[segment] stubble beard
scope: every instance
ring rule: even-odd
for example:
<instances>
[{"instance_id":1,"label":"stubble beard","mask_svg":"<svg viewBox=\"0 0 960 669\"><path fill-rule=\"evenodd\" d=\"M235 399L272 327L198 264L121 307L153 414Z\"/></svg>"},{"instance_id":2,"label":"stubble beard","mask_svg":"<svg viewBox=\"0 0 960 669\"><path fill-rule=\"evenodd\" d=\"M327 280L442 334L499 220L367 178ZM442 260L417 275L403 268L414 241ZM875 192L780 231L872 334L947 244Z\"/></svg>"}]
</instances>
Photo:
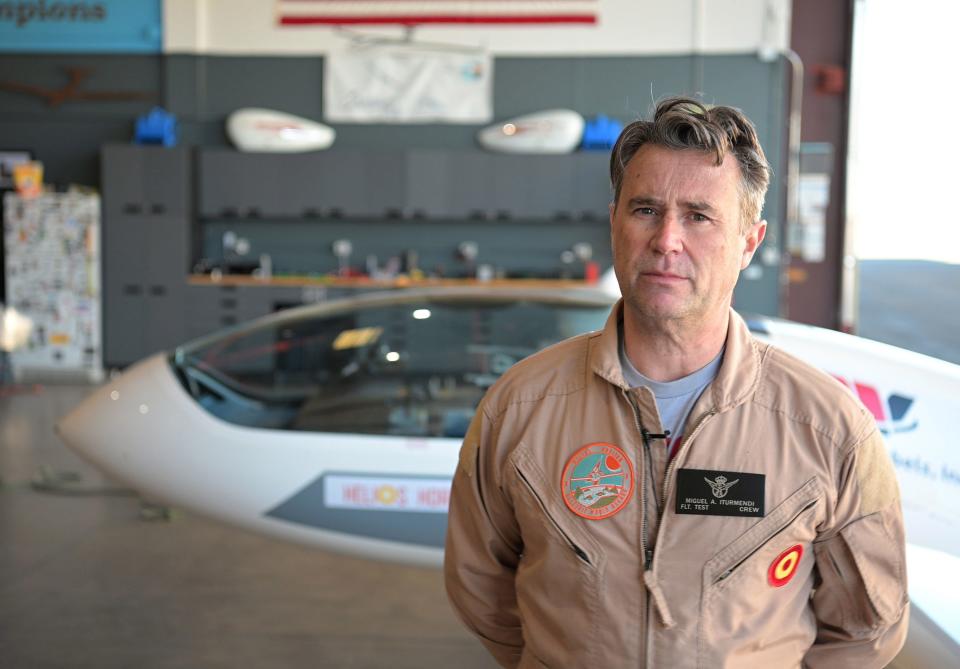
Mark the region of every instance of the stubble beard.
<instances>
[{"instance_id":1,"label":"stubble beard","mask_svg":"<svg viewBox=\"0 0 960 669\"><path fill-rule=\"evenodd\" d=\"M696 309L698 300L689 299L673 305L659 304L655 301L643 296L641 291L634 290L631 294L625 297L625 301L638 321L637 325L649 330L673 330L695 322L701 310Z\"/></svg>"},{"instance_id":2,"label":"stubble beard","mask_svg":"<svg viewBox=\"0 0 960 669\"><path fill-rule=\"evenodd\" d=\"M674 332L689 325L693 325L703 307L701 298L695 294L671 296L669 301L658 300L663 296L649 294L649 289L642 286L639 270L627 291L623 291L625 304L634 318L635 326L651 332L663 331Z\"/></svg>"},{"instance_id":3,"label":"stubble beard","mask_svg":"<svg viewBox=\"0 0 960 669\"><path fill-rule=\"evenodd\" d=\"M621 284L625 310L630 312L629 316L635 329L655 335L665 335L672 339L686 339L692 334L708 329L718 320L725 320L730 300L723 307L715 302L724 300L721 295L718 300L711 300L712 292L702 293L697 291L697 286L692 277L687 279L689 285L678 287L681 293L671 295L665 301L656 288L643 285L642 270L638 268L625 292Z\"/></svg>"}]
</instances>

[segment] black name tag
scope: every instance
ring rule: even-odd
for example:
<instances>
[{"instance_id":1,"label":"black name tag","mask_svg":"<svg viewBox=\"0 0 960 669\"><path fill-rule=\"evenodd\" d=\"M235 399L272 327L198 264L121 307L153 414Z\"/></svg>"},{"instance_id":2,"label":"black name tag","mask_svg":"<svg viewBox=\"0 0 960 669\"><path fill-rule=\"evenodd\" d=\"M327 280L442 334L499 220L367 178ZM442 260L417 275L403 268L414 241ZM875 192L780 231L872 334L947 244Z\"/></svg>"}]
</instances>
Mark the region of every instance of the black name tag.
<instances>
[{"instance_id":1,"label":"black name tag","mask_svg":"<svg viewBox=\"0 0 960 669\"><path fill-rule=\"evenodd\" d=\"M764 517L765 483L765 474L713 470L679 469L677 473L676 513L681 514Z\"/></svg>"}]
</instances>

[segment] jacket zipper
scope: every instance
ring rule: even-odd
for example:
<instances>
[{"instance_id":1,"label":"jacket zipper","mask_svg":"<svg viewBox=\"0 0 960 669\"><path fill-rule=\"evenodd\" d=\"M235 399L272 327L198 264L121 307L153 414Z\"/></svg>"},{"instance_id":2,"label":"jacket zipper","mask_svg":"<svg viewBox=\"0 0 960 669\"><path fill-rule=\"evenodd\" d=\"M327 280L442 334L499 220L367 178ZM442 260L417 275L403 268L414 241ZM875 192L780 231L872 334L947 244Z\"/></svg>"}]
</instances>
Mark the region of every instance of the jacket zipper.
<instances>
[{"instance_id":1,"label":"jacket zipper","mask_svg":"<svg viewBox=\"0 0 960 669\"><path fill-rule=\"evenodd\" d=\"M700 430L705 421L718 413L715 409L711 409L701 416L688 437L684 438L680 448L674 456L668 463L665 473L662 489L662 501L661 508L665 509L668 497L668 487L671 475L677 463L680 459L681 451L687 450L687 447Z\"/></svg>"},{"instance_id":2,"label":"jacket zipper","mask_svg":"<svg viewBox=\"0 0 960 669\"><path fill-rule=\"evenodd\" d=\"M543 514L549 521L558 533L565 541L578 558L588 566L593 567L592 561L587 553L575 543L569 535L563 530L552 516L547 510L545 505L523 472L519 468L515 466L516 471L523 482L540 506Z\"/></svg>"},{"instance_id":3,"label":"jacket zipper","mask_svg":"<svg viewBox=\"0 0 960 669\"><path fill-rule=\"evenodd\" d=\"M767 534L763 540L758 543L756 547L740 558L732 565L726 569L717 577L713 580L713 585L720 583L731 575L738 568L767 544L771 540L795 522L798 517L811 508L817 503L818 499L813 499L808 502L787 521L771 532Z\"/></svg>"},{"instance_id":4,"label":"jacket zipper","mask_svg":"<svg viewBox=\"0 0 960 669\"><path fill-rule=\"evenodd\" d=\"M716 410L711 410L701 416L689 437L685 438L679 450L668 463L664 477L661 500L658 506L658 515L660 519L662 532L663 512L666 508L668 493L668 483L676 462L678 462L682 450L685 450L706 420L716 414ZM646 601L645 641L646 646L644 655L646 659L645 666L652 666L650 651L651 647L650 610L650 599L649 592ZM649 442L639 423L639 412L636 406L631 402L638 428L642 436L645 450L649 458ZM645 551L645 570L650 571L654 555L653 550ZM646 536L645 527L646 517L644 504L644 548L646 544ZM652 464L648 469L652 477Z\"/></svg>"},{"instance_id":5,"label":"jacket zipper","mask_svg":"<svg viewBox=\"0 0 960 669\"><path fill-rule=\"evenodd\" d=\"M652 475L652 461L649 449L649 443L644 433L639 414L639 410L635 403L626 390L621 390L632 410L637 430L643 445L644 472L642 477L641 494L641 551L644 557L644 570L649 570L653 557L653 551L647 548L648 544L648 534L646 512L646 508L648 477Z\"/></svg>"},{"instance_id":6,"label":"jacket zipper","mask_svg":"<svg viewBox=\"0 0 960 669\"><path fill-rule=\"evenodd\" d=\"M650 569L653 559L653 550L648 548L648 535L646 511L647 490L648 480L652 475L652 458L649 448L649 441L641 424L639 408L625 389L621 391L631 407L635 421L636 428L640 436L644 451L644 472L642 477L641 494L641 551L644 557L644 573ZM651 617L650 604L651 596L648 591L645 597L644 619L641 623L640 628L643 632L645 646L643 655L648 660L643 664L649 667L650 643L650 621Z\"/></svg>"}]
</instances>

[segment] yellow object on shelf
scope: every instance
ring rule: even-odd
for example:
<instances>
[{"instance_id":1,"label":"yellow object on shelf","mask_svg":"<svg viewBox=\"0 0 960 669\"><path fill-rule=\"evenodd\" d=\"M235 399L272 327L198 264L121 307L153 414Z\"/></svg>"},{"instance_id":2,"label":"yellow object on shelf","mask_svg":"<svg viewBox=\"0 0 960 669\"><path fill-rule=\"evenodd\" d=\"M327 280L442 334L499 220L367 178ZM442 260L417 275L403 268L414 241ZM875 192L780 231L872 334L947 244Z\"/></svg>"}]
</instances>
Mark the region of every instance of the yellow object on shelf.
<instances>
[{"instance_id":1,"label":"yellow object on shelf","mask_svg":"<svg viewBox=\"0 0 960 669\"><path fill-rule=\"evenodd\" d=\"M15 189L20 196L26 198L32 198L40 195L43 189L43 166L41 162L37 161L28 162L17 164L13 166L13 177Z\"/></svg>"}]
</instances>

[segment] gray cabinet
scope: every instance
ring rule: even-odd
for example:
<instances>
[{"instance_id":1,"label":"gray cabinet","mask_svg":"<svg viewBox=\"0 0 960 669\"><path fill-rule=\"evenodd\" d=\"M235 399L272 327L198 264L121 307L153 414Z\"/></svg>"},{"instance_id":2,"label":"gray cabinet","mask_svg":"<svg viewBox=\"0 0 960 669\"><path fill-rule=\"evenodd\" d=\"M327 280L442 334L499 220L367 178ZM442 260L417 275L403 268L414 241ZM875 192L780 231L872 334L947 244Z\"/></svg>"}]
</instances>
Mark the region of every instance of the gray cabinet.
<instances>
[{"instance_id":1,"label":"gray cabinet","mask_svg":"<svg viewBox=\"0 0 960 669\"><path fill-rule=\"evenodd\" d=\"M436 151L423 150L411 152L408 159L408 212L415 217L449 219L483 219L491 216L491 196L493 192L494 174L490 164L491 155L477 151Z\"/></svg>"},{"instance_id":2,"label":"gray cabinet","mask_svg":"<svg viewBox=\"0 0 960 669\"><path fill-rule=\"evenodd\" d=\"M318 169L316 173L318 181L316 208L328 213L345 217L382 218L400 217L405 214L407 194L407 166L405 153L384 151L344 151L318 154Z\"/></svg>"},{"instance_id":3,"label":"gray cabinet","mask_svg":"<svg viewBox=\"0 0 960 669\"><path fill-rule=\"evenodd\" d=\"M449 219L525 219L554 220L605 217L609 196L606 153L583 152L556 156L494 154L478 150L342 151L335 150L300 154L247 153L218 148L199 150L199 210L202 218L259 217L303 217L387 219L401 217Z\"/></svg>"},{"instance_id":4,"label":"gray cabinet","mask_svg":"<svg viewBox=\"0 0 960 669\"><path fill-rule=\"evenodd\" d=\"M245 153L225 148L198 148L195 163L190 149L107 144L102 153L103 186L104 360L108 366L125 366L149 354L269 313L278 305L304 301L302 289L260 285L187 286L195 219L194 186L200 226L230 218L253 219L251 226L260 226L273 220L321 220L328 235L341 218L365 221L372 225L352 227L349 234L361 248L372 237L394 237L401 242L385 241L382 248L410 245L438 255L438 241L410 219L436 220L448 225L472 226L471 221L511 220L532 225L519 231L511 226L511 240L537 235L543 223L570 220L563 233L579 239L577 224L594 232L595 222L607 219L607 153L582 152L557 156L500 155L475 149L337 150L296 154ZM484 261L531 270L527 260L508 260L522 254L523 242L502 244L486 225L461 237L478 239L491 252ZM300 252L296 240L321 228L270 227L287 235L275 241L270 254ZM539 262L537 269L549 269L560 251ZM530 254L543 252L541 243L526 241Z\"/></svg>"},{"instance_id":5,"label":"gray cabinet","mask_svg":"<svg viewBox=\"0 0 960 669\"><path fill-rule=\"evenodd\" d=\"M185 336L183 309L185 279L190 261L191 177L189 150L125 145L108 145L103 148L101 158L104 210L102 237L104 292L104 359L107 366L124 366L154 352L170 348L182 342Z\"/></svg>"},{"instance_id":6,"label":"gray cabinet","mask_svg":"<svg viewBox=\"0 0 960 669\"><path fill-rule=\"evenodd\" d=\"M613 198L612 188L609 179L610 153L605 151L598 152L583 152L576 161L573 179L573 197L574 201L572 213L575 218L600 220L604 221L608 220L608 206Z\"/></svg>"},{"instance_id":7,"label":"gray cabinet","mask_svg":"<svg viewBox=\"0 0 960 669\"><path fill-rule=\"evenodd\" d=\"M261 153L246 153L225 149L208 149L199 151L198 164L198 183L199 189L198 206L200 215L204 217L259 216L295 216L300 214L290 196L293 186L284 181L284 164L290 156Z\"/></svg>"},{"instance_id":8,"label":"gray cabinet","mask_svg":"<svg viewBox=\"0 0 960 669\"><path fill-rule=\"evenodd\" d=\"M605 214L609 199L606 172L607 154L585 153L551 156L494 154L480 151L424 151L412 151L408 157L407 180L409 185L405 207L407 212L420 217L446 219L508 219L553 220L595 218Z\"/></svg>"},{"instance_id":9,"label":"gray cabinet","mask_svg":"<svg viewBox=\"0 0 960 669\"><path fill-rule=\"evenodd\" d=\"M574 175L577 156L529 156L491 155L494 178L494 189L490 199L497 207L496 218L545 219L568 218L574 207Z\"/></svg>"},{"instance_id":10,"label":"gray cabinet","mask_svg":"<svg viewBox=\"0 0 960 669\"><path fill-rule=\"evenodd\" d=\"M199 152L199 214L205 218L254 217L275 217L342 216L379 218L402 214L406 193L406 156L403 152L371 151L337 151L294 154L248 153L224 149L204 149Z\"/></svg>"},{"instance_id":11,"label":"gray cabinet","mask_svg":"<svg viewBox=\"0 0 960 669\"><path fill-rule=\"evenodd\" d=\"M302 288L265 285L228 285L206 284L186 286L184 295L185 311L185 334L187 339L193 339L208 335L225 328L252 320L275 312L280 307L302 303Z\"/></svg>"},{"instance_id":12,"label":"gray cabinet","mask_svg":"<svg viewBox=\"0 0 960 669\"><path fill-rule=\"evenodd\" d=\"M238 319L236 306L239 301L239 288L235 286L204 286L188 285L185 290L185 339L193 339L204 336L238 323Z\"/></svg>"}]
</instances>

